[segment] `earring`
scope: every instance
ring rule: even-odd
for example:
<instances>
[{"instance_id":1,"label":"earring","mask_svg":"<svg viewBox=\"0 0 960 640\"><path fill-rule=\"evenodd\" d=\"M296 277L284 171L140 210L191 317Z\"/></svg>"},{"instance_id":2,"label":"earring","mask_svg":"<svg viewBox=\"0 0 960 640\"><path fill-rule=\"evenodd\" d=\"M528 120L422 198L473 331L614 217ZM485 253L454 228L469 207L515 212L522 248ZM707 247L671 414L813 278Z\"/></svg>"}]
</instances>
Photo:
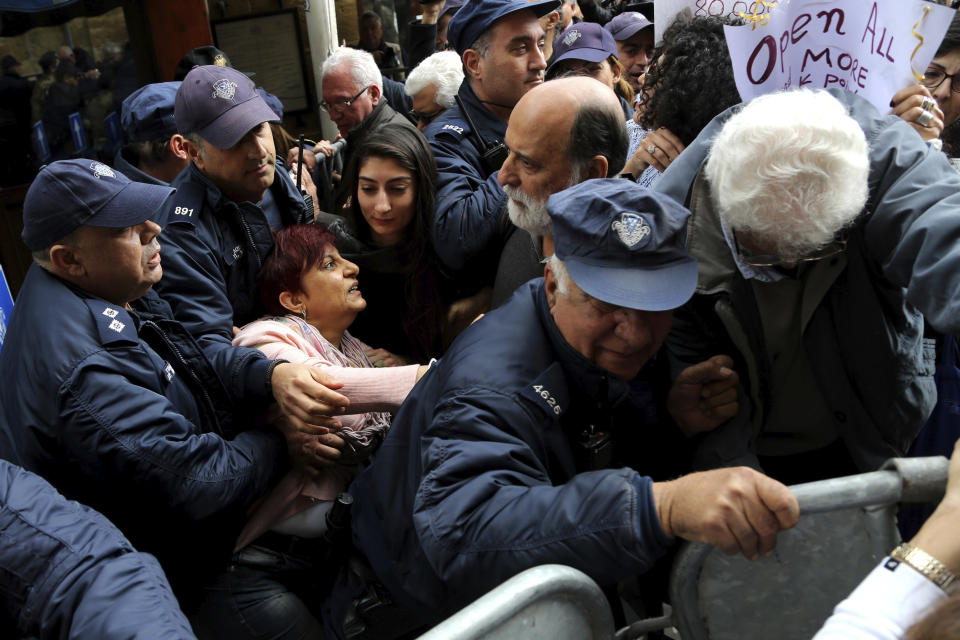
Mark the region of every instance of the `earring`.
<instances>
[{"instance_id":1,"label":"earring","mask_svg":"<svg viewBox=\"0 0 960 640\"><path fill-rule=\"evenodd\" d=\"M307 313L305 307L301 307L299 311L299 312L301 316L304 321L307 321Z\"/></svg>"}]
</instances>

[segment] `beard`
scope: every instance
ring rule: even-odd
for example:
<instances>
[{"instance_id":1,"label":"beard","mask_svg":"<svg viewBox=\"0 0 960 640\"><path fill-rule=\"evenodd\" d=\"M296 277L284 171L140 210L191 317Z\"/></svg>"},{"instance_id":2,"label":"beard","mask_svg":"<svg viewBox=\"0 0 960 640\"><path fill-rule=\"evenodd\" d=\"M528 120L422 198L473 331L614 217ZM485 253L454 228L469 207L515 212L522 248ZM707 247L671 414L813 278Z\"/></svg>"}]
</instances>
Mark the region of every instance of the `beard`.
<instances>
[{"instance_id":1,"label":"beard","mask_svg":"<svg viewBox=\"0 0 960 640\"><path fill-rule=\"evenodd\" d=\"M507 205L507 211L510 219L514 225L536 236L552 236L552 223L547 208L547 200L552 193L548 193L543 199L538 199L528 195L520 189L511 185L504 185L503 189L508 198ZM559 190L571 187L581 182L581 173L579 168L573 168L567 184Z\"/></svg>"},{"instance_id":2,"label":"beard","mask_svg":"<svg viewBox=\"0 0 960 640\"><path fill-rule=\"evenodd\" d=\"M502 188L508 197L507 206L508 215L513 224L533 235L539 236L552 235L552 224L546 206L546 199L540 200L531 197L519 189L510 185L506 185Z\"/></svg>"}]
</instances>

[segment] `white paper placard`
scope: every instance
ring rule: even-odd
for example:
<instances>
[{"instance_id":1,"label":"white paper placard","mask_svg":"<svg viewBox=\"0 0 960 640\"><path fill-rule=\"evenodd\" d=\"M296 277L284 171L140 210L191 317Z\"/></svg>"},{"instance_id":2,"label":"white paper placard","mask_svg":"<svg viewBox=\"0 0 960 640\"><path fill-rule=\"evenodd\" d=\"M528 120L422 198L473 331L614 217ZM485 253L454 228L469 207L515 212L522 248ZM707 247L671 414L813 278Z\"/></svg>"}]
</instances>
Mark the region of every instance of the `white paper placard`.
<instances>
[{"instance_id":1,"label":"white paper placard","mask_svg":"<svg viewBox=\"0 0 960 640\"><path fill-rule=\"evenodd\" d=\"M734 69L734 75L741 98L747 101L759 95L790 88L843 88L864 97L884 113L888 112L890 100L896 91L917 81L915 74L923 74L945 34L954 15L954 10L922 0L768 0L765 15L750 19L750 24L742 26L725 26L725 33Z\"/></svg>"}]
</instances>

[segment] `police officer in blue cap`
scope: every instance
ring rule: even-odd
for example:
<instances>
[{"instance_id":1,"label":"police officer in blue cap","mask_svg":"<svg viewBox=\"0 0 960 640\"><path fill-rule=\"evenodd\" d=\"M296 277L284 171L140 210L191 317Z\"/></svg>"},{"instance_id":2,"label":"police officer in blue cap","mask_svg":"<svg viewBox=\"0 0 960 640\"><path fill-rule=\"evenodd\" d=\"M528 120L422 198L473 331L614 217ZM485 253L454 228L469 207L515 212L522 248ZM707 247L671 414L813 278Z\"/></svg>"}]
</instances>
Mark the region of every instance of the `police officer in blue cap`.
<instances>
[{"instance_id":1,"label":"police officer in blue cap","mask_svg":"<svg viewBox=\"0 0 960 640\"><path fill-rule=\"evenodd\" d=\"M121 114L121 126L128 142L118 150L114 160L114 167L133 181L167 186L190 163L183 145L183 137L178 133L174 115L174 101L181 82L165 82L145 85L123 100Z\"/></svg>"},{"instance_id":2,"label":"police officer in blue cap","mask_svg":"<svg viewBox=\"0 0 960 640\"><path fill-rule=\"evenodd\" d=\"M798 503L784 485L744 467L684 475L685 436L714 427L736 410L736 376L722 355L686 369L668 391L655 356L670 327L672 310L690 299L696 285L698 268L684 247L687 210L670 199L618 179L589 180L549 197L548 209L553 221L555 252L543 277L522 286L506 304L485 316L460 335L441 361L423 377L395 418L375 462L352 484L354 540L393 599L424 623L433 623L520 571L544 563L560 563L580 569L604 587L646 571L679 538L711 542L726 552L755 557L773 550L777 532L796 524ZM682 432L670 416L687 426Z\"/></svg>"},{"instance_id":3,"label":"police officer in blue cap","mask_svg":"<svg viewBox=\"0 0 960 640\"><path fill-rule=\"evenodd\" d=\"M525 93L543 82L546 65L541 48L545 34L537 18L556 9L559 0L474 0L466 3L451 19L447 31L448 41L461 57L466 74L458 95L459 103L437 118L424 132L432 146L438 166L437 203L433 232L434 246L442 262L453 271L459 271L476 285L492 283L498 256L510 224L502 213L507 199L497 180L496 174L507 155L503 140L511 111Z\"/></svg>"},{"instance_id":4,"label":"police officer in blue cap","mask_svg":"<svg viewBox=\"0 0 960 640\"><path fill-rule=\"evenodd\" d=\"M257 291L257 273L263 260L273 247L273 230L314 220L315 210L309 207L276 154L270 123L281 121L246 75L230 67L211 65L194 67L176 93L174 114L179 132L184 136L184 147L192 162L172 184L178 191L165 205L166 276L158 285L159 294L169 301L177 317L212 355L231 346L233 326L240 326L259 317L263 311Z\"/></svg>"},{"instance_id":5,"label":"police officer in blue cap","mask_svg":"<svg viewBox=\"0 0 960 640\"><path fill-rule=\"evenodd\" d=\"M113 520L138 548L158 556L185 609L198 604L198 588L227 567L249 507L289 468L284 437L272 427L254 427L250 416L263 412L276 399L286 415L317 408L316 398L305 405L290 405L287 399L309 373L308 366L267 359L258 350L229 349L208 360L183 326L172 319L169 307L150 290L163 276L158 211L174 191L170 187L134 182L103 164L89 160L66 160L45 166L31 185L23 206L23 239L35 258L16 301L0 360L0 456L43 476L69 497L94 507ZM290 626L292 608L287 608L284 624Z\"/></svg>"}]
</instances>

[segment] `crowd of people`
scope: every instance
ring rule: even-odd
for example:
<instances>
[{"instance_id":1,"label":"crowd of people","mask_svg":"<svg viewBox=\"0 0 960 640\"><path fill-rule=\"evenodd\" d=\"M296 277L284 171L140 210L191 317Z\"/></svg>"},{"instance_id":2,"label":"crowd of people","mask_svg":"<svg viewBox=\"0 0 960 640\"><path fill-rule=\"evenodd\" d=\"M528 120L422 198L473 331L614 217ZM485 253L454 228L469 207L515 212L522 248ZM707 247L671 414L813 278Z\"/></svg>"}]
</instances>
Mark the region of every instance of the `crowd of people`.
<instances>
[{"instance_id":1,"label":"crowd of people","mask_svg":"<svg viewBox=\"0 0 960 640\"><path fill-rule=\"evenodd\" d=\"M130 50L112 42L105 42L100 49L100 57L96 59L86 49L64 45L40 55L38 62L41 72L35 79L29 80L20 74L24 66L13 55L5 55L2 61L3 76L0 80L0 136L10 144L16 144L17 148L34 152L27 153L27 159L34 158L34 162L18 160L5 166L1 180L5 187L29 181L36 172L36 161L42 160L36 141L36 123L40 123L47 161L68 158L80 151L106 150L111 142L105 119L112 112L120 113L122 101L138 87L137 71ZM78 113L86 149L77 149L76 138L69 117Z\"/></svg>"},{"instance_id":2,"label":"crowd of people","mask_svg":"<svg viewBox=\"0 0 960 640\"><path fill-rule=\"evenodd\" d=\"M778 535L801 518L790 484L875 470L889 457L950 453L960 432L949 420L927 423L936 403L950 401L937 370L951 364L960 327L960 175L951 163L960 111L960 19L955 19L922 80L895 93L888 114L844 90L791 90L740 102L722 29L737 18L680 17L655 42L651 14L563 0L453 0L423 4L404 48L384 42L378 14L362 14L360 43L336 49L322 64L320 102L339 134L301 149L282 128L282 104L211 46L187 53L176 80L131 89L119 102L125 142L110 163L84 158L57 160L39 170L26 196L22 239L34 256L0 351L0 531L12 541L0 553L3 628L24 637L251 638L412 638L520 571L549 562L578 567L606 590L617 623L661 613L671 552L678 540L700 541L751 559L773 553ZM937 621L958 618L950 592L960 573L960 547L956 540L960 453L955 453L945 500L839 608L819 636L898 638L940 601L946 604L909 637L935 638ZM908 606L881 606L877 593L914 594ZM618 593L617 584L640 575L644 587ZM383 76L410 61L403 83Z\"/></svg>"}]
</instances>

